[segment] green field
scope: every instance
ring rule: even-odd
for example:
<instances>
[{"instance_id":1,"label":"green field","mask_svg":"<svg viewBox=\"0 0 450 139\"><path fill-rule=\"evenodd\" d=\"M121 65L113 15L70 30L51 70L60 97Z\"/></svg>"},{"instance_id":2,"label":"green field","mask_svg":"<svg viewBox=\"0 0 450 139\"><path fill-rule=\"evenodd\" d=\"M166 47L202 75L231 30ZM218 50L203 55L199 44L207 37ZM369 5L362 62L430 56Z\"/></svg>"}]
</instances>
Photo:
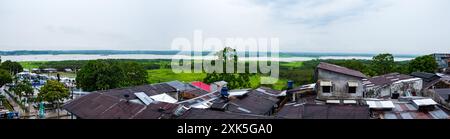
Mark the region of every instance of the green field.
<instances>
[{"instance_id":1,"label":"green field","mask_svg":"<svg viewBox=\"0 0 450 139\"><path fill-rule=\"evenodd\" d=\"M150 84L164 82L172 81L176 80L184 82L201 81L206 77L206 73L174 73L170 68L170 66L167 66L167 61L158 61L154 60L152 61L141 61L139 62L145 65L161 65L156 67L157 69L148 69L152 66L146 67L148 75L148 79L147 80ZM275 84L271 85L260 85L260 75L252 75L250 79L251 88L257 88L261 86L265 86L270 87L277 90L281 90L286 87L286 83L288 79L279 79ZM296 69L305 65L303 62L280 62L281 72L285 70L289 70ZM20 62L21 65L26 69L38 68L43 65L48 65L47 62ZM77 74L73 73L63 72L58 72L63 77L68 77L75 78ZM51 76L56 76L56 73L52 73Z\"/></svg>"},{"instance_id":2,"label":"green field","mask_svg":"<svg viewBox=\"0 0 450 139\"><path fill-rule=\"evenodd\" d=\"M206 74L204 73L175 73L170 69L157 69L155 70L147 70L148 76L148 82L151 84L155 83L166 82L176 80L184 82L201 81L206 77Z\"/></svg>"},{"instance_id":3,"label":"green field","mask_svg":"<svg viewBox=\"0 0 450 139\"><path fill-rule=\"evenodd\" d=\"M42 65L47 62L19 62L22 66L24 69L27 69L40 68L38 67Z\"/></svg>"}]
</instances>

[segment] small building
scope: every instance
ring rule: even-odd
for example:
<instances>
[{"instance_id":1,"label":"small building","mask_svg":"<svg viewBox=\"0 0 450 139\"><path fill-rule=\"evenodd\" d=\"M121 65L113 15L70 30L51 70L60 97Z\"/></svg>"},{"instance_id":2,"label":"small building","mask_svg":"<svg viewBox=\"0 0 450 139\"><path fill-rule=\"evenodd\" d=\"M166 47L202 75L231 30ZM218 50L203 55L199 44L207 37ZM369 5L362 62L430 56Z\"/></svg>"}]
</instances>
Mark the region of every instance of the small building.
<instances>
[{"instance_id":1,"label":"small building","mask_svg":"<svg viewBox=\"0 0 450 139\"><path fill-rule=\"evenodd\" d=\"M432 54L435 59L437 64L438 64L438 68L442 71L444 71L448 70L449 65L450 61L450 54L440 53L434 53L436 54Z\"/></svg>"},{"instance_id":2,"label":"small building","mask_svg":"<svg viewBox=\"0 0 450 139\"><path fill-rule=\"evenodd\" d=\"M280 98L281 94L281 91L277 91L269 88L263 87L261 87L254 90L252 90L239 97L230 97L229 100L228 105L225 111L228 111L236 113L252 114L259 115L272 115L279 108L281 100Z\"/></svg>"},{"instance_id":3,"label":"small building","mask_svg":"<svg viewBox=\"0 0 450 139\"><path fill-rule=\"evenodd\" d=\"M364 80L363 84L365 88L364 97L367 98L389 98L391 97L395 99L399 97L400 96L420 96L421 94L422 87L423 83L421 78L417 78L412 76L396 73L391 73L385 75L377 76L367 79Z\"/></svg>"},{"instance_id":4,"label":"small building","mask_svg":"<svg viewBox=\"0 0 450 139\"><path fill-rule=\"evenodd\" d=\"M317 98L321 100L326 100L331 99L335 100L344 99L360 99L363 97L363 93L364 89L363 90L362 80L366 78L364 74L358 71L335 65L323 62L321 62L316 68L315 72L315 76L316 82L315 89L317 93Z\"/></svg>"}]
</instances>

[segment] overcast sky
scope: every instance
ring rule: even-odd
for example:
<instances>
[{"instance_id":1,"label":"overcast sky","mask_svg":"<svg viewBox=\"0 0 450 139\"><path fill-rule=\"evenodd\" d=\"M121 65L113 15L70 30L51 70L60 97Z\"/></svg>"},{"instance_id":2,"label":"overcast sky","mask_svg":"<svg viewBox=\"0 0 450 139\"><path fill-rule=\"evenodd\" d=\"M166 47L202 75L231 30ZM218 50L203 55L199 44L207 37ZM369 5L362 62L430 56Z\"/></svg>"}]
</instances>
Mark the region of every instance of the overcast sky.
<instances>
[{"instance_id":1,"label":"overcast sky","mask_svg":"<svg viewBox=\"0 0 450 139\"><path fill-rule=\"evenodd\" d=\"M310 52L334 52L373 53L388 52L398 54L424 54L436 52L450 52L450 0L162 0L158 1L154 0L0 0L0 50L97 50L101 49L114 50L169 50L172 40L178 37L192 38L194 30L202 30L204 37L234 38L261 37L276 37L280 39L281 51Z\"/></svg>"}]
</instances>

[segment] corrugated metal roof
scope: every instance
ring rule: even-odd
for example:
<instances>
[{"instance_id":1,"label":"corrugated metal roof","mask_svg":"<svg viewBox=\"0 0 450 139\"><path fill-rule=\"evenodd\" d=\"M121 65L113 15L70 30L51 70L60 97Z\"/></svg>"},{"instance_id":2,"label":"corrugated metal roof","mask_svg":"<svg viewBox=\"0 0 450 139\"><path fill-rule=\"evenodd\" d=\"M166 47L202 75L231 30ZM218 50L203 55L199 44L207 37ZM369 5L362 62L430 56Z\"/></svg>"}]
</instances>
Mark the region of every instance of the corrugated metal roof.
<instances>
[{"instance_id":1,"label":"corrugated metal roof","mask_svg":"<svg viewBox=\"0 0 450 139\"><path fill-rule=\"evenodd\" d=\"M339 73L356 77L362 78L366 78L366 76L362 73L359 71L354 70L344 67L343 67L336 65L323 62L321 62L317 67L317 68L326 70L334 72Z\"/></svg>"}]
</instances>

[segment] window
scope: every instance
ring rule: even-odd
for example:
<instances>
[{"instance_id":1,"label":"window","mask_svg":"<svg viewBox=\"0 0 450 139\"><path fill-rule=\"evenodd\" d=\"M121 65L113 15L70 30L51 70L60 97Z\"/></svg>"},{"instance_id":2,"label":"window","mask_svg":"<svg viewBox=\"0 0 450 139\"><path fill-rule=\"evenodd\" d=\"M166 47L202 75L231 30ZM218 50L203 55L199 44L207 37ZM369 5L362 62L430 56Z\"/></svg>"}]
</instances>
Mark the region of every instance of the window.
<instances>
[{"instance_id":1,"label":"window","mask_svg":"<svg viewBox=\"0 0 450 139\"><path fill-rule=\"evenodd\" d=\"M356 93L356 87L348 87L348 93Z\"/></svg>"},{"instance_id":2,"label":"window","mask_svg":"<svg viewBox=\"0 0 450 139\"><path fill-rule=\"evenodd\" d=\"M325 93L331 93L331 86L322 86L322 92Z\"/></svg>"},{"instance_id":3,"label":"window","mask_svg":"<svg viewBox=\"0 0 450 139\"><path fill-rule=\"evenodd\" d=\"M348 84L348 93L356 93L356 90L358 86L358 82L354 81L349 81Z\"/></svg>"},{"instance_id":4,"label":"window","mask_svg":"<svg viewBox=\"0 0 450 139\"><path fill-rule=\"evenodd\" d=\"M322 92L325 93L331 93L332 88L332 84L331 81L321 81L320 84L322 88Z\"/></svg>"}]
</instances>

